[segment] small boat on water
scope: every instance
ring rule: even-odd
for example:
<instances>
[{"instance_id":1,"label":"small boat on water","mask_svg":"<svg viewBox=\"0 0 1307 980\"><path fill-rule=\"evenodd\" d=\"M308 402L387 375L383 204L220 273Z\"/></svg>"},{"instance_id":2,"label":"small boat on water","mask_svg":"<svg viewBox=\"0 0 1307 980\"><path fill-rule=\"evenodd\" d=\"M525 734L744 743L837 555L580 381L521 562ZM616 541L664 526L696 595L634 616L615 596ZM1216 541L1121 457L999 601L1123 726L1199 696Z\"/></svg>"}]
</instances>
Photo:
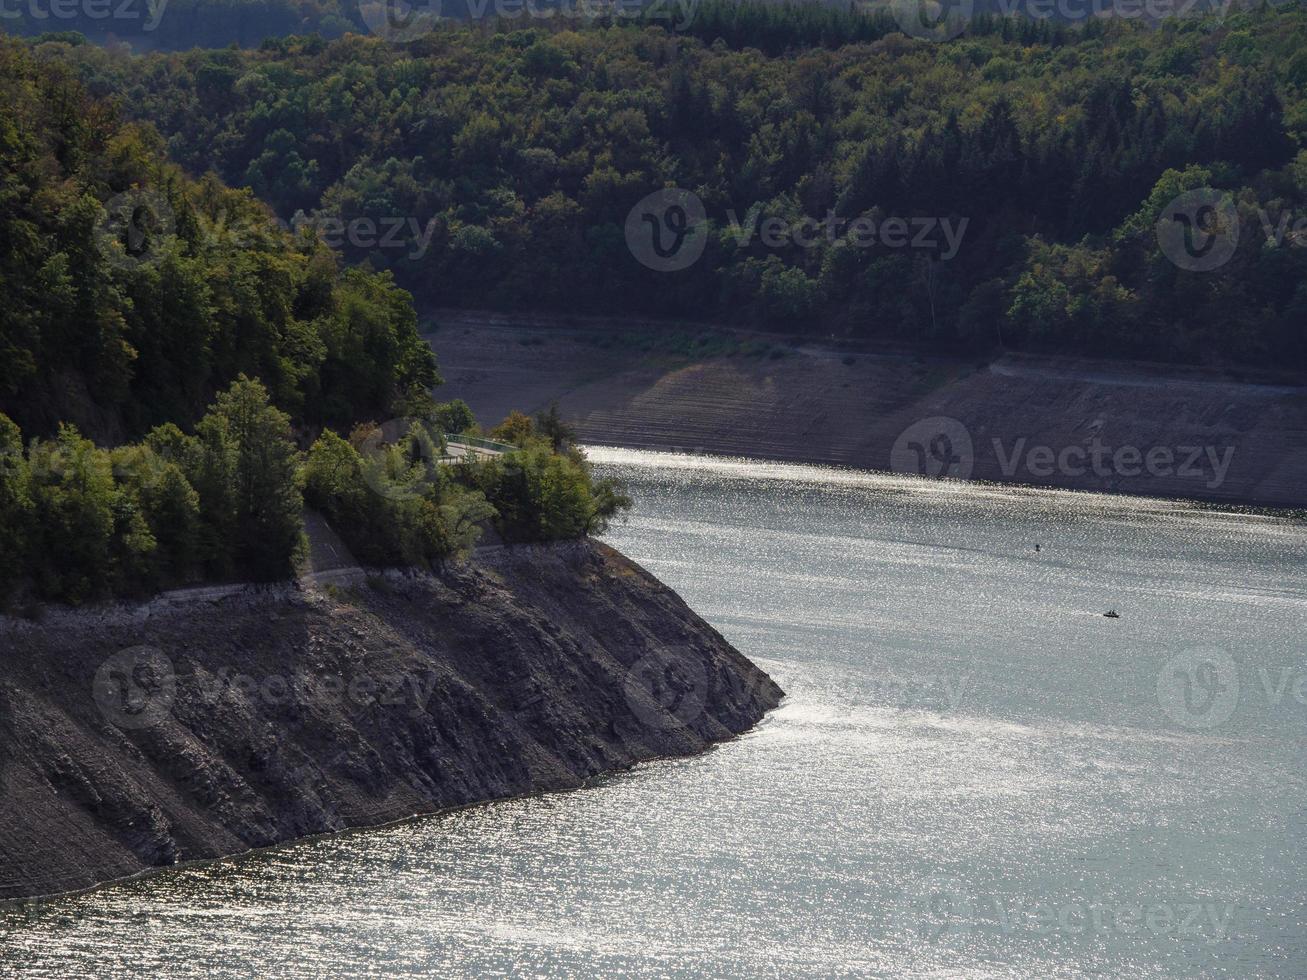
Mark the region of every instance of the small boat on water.
<instances>
[{"instance_id":1,"label":"small boat on water","mask_svg":"<svg viewBox=\"0 0 1307 980\"><path fill-rule=\"evenodd\" d=\"M1116 619L1120 617L1116 610L1113 608L1103 614L1104 617Z\"/></svg>"}]
</instances>

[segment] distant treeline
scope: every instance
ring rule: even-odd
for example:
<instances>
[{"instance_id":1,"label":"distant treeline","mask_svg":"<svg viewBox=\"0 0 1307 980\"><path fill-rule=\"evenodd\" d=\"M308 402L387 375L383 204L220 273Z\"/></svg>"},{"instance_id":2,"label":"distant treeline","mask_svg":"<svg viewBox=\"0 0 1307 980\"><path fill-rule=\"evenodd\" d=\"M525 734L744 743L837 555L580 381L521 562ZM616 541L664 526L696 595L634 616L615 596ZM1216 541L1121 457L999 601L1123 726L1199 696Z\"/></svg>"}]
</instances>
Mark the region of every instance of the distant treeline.
<instances>
[{"instance_id":1,"label":"distant treeline","mask_svg":"<svg viewBox=\"0 0 1307 980\"><path fill-rule=\"evenodd\" d=\"M494 31L553 26L564 28L659 25L711 43L719 39L733 48L754 47L770 54L875 41L904 29L900 19L913 10L904 0L606 0L77 0L11 0L0 9L0 31L28 37L80 34L95 42L127 43L136 51L183 51L198 48L257 47L266 40L313 34L330 41L347 33L396 35L437 22L477 22ZM1003 20L1015 20L1022 36L1032 41L1056 37L1065 27L1112 18L1153 22L1173 16L1194 16L1210 9L1223 10L1259 7L1259 0L954 0L939 7L941 11L965 11L970 35L1001 32Z\"/></svg>"},{"instance_id":2,"label":"distant treeline","mask_svg":"<svg viewBox=\"0 0 1307 980\"><path fill-rule=\"evenodd\" d=\"M214 169L229 183L250 187L289 223L299 214L327 229L347 255L389 271L424 304L721 319L913 343L956 352L1008 347L1171 359L1302 365L1307 358L1307 238L1293 230L1307 207L1307 15L1296 5L1160 24L1094 21L1073 29L1048 20L977 18L960 37L940 44L881 32L882 16L804 6L712 4L699 7L687 33L659 25L574 28L576 24L444 28L402 45L368 37L279 39L256 51L227 50L124 58L91 46L37 45L39 59L68 67L96 92L118 97L125 111L158 127L174 157L194 174ZM638 201L663 187L684 187L704 203L708 234L702 257L679 272L646 268L633 257L626 221ZM1214 273L1179 267L1165 256L1154 227L1180 193L1205 186L1228 194L1240 232L1233 255ZM848 248L849 228L882 228L897 235ZM816 224L805 243L765 234L768 219L790 230Z\"/></svg>"},{"instance_id":3,"label":"distant treeline","mask_svg":"<svg viewBox=\"0 0 1307 980\"><path fill-rule=\"evenodd\" d=\"M325 37L339 37L348 31L363 32L367 27L358 17L350 18L350 9L335 0L320 3L315 0L83 0L74 4L63 0L9 0L0 16L0 31L30 37L77 33L94 42L127 43L137 50L181 50L235 46L254 47L267 38L299 34L319 34Z\"/></svg>"}]
</instances>

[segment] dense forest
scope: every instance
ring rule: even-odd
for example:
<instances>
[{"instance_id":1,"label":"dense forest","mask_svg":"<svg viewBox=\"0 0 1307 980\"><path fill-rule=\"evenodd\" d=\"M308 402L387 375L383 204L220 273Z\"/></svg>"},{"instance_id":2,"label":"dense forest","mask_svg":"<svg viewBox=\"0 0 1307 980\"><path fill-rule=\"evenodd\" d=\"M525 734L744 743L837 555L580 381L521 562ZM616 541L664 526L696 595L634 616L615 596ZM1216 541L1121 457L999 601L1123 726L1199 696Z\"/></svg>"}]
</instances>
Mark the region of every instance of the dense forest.
<instances>
[{"instance_id":1,"label":"dense forest","mask_svg":"<svg viewBox=\"0 0 1307 980\"><path fill-rule=\"evenodd\" d=\"M516 448L497 460L449 466L443 434L480 430L463 405L436 403L437 364L420 335L413 303L717 319L963 351L1020 348L1301 367L1307 357L1307 15L1296 6L1144 25L976 18L958 39L934 44L887 30L883 15L810 6L730 6L710 3L680 33L658 23L444 26L402 44L365 36L277 38L256 49L137 55L63 35L0 43L0 592L77 601L209 579L282 579L296 567L304 501L329 515L367 562L405 565L464 553L488 524L509 540L548 540L591 532L630 504L618 486L594 480L557 416L510 417L493 434ZM698 259L675 268L642 261L630 233L644 200L674 187L703 207ZM1184 226L1190 264L1158 232L1187 193L1221 201L1219 263L1191 245L1212 228ZM896 223L951 232L910 244L885 232ZM399 418L402 431L380 439L378 421ZM769 224L819 233L772 237ZM855 243L859 223L883 233Z\"/></svg>"},{"instance_id":2,"label":"dense forest","mask_svg":"<svg viewBox=\"0 0 1307 980\"><path fill-rule=\"evenodd\" d=\"M1145 26L1120 20L1067 27L1053 22L979 17L954 41L932 43L882 31L883 17L809 6L708 4L681 33L656 23L582 27L570 22L505 22L439 29L402 45L364 36L278 39L253 52L233 49L141 56L53 40L35 45L36 58L74 72L93 92L117 97L126 113L156 125L173 157L195 176L213 170L231 185L251 187L287 225L331 228L345 255L392 274L424 304L721 319L968 351L1000 346L1195 361L1303 365L1307 256L1292 228L1307 212L1307 18L1297 4ZM708 224L702 258L677 272L648 269L633 257L623 230L634 204L663 187L682 187L701 199ZM1154 226L1172 198L1195 188L1213 188L1238 211L1238 249L1218 271L1178 268L1162 251ZM854 246L824 232L806 246L746 235L754 220L826 221L846 230L854 220L928 219L965 231L953 255L937 238L926 247Z\"/></svg>"},{"instance_id":3,"label":"dense forest","mask_svg":"<svg viewBox=\"0 0 1307 980\"><path fill-rule=\"evenodd\" d=\"M418 335L410 297L384 273L342 268L337 256L311 234L290 235L268 220L267 209L247 191L231 190L213 177L192 181L166 159L154 131L122 120L109 103L91 97L61 64L38 65L15 44L0 44L0 156L4 164L0 211L0 407L25 429L46 434L59 422L74 422L98 438L114 440L142 433L158 423L198 419L214 392L242 374L263 379L277 404L308 423L342 425L384 412L410 396L420 399L438 379L431 351ZM105 203L124 205L140 236L134 255L120 250ZM210 234L219 220L246 228L242 236Z\"/></svg>"},{"instance_id":4,"label":"dense forest","mask_svg":"<svg viewBox=\"0 0 1307 980\"><path fill-rule=\"evenodd\" d=\"M775 54L815 46L836 47L852 43L874 41L903 30L903 18L914 11L901 0L704 0L111 0L27 0L0 9L0 30L28 37L75 31L98 43L130 45L134 50L168 51L258 46L264 41L305 34L333 40L351 32L408 41L447 22L502 22L518 27L557 21L571 27L659 25L712 42L718 38L735 47L750 46ZM955 0L942 6L944 22L954 13L965 13L974 33L992 29L992 19L1015 17L1027 21L1022 29L1039 38L1048 26L1111 18L1149 21L1258 7L1262 0ZM955 29L946 22L938 34L949 35ZM921 33L936 36L927 19Z\"/></svg>"},{"instance_id":5,"label":"dense forest","mask_svg":"<svg viewBox=\"0 0 1307 980\"><path fill-rule=\"evenodd\" d=\"M464 554L488 522L508 540L553 540L593 532L630 503L615 484L594 479L560 419L513 417L496 433L516 447L496 460L456 465L441 462L445 433L477 429L462 403L436 404L430 391L439 381L431 349L419 338L411 299L386 273L347 267L315 235L279 230L263 204L211 177L192 182L163 157L153 132L122 120L111 105L94 98L58 63L39 64L16 42L0 42L0 476L0 609L16 597L78 601L210 580L276 580L292 576L303 547L302 512L305 499L342 523L341 531L370 564L409 565ZM398 419L400 430L376 439L376 420ZM212 234L219 220L239 225L242 233Z\"/></svg>"}]
</instances>

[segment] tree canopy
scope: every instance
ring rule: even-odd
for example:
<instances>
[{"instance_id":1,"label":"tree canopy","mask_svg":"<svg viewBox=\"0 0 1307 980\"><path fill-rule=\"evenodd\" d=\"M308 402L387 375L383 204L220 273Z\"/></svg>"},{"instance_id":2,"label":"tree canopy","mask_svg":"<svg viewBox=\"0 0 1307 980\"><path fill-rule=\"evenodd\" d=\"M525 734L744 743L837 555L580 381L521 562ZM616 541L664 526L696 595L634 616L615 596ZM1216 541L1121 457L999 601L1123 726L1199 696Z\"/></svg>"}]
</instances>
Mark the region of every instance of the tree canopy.
<instances>
[{"instance_id":1,"label":"tree canopy","mask_svg":"<svg viewBox=\"0 0 1307 980\"><path fill-rule=\"evenodd\" d=\"M213 175L192 181L168 160L154 130L122 119L109 102L90 96L65 65L40 61L15 42L0 41L0 309L0 409L30 434L52 434L60 422L72 422L97 439L129 438L163 422L193 423L215 393L242 374L261 379L279 406L304 423L345 425L361 415L388 413L397 402L424 394L438 379L432 353L418 335L410 298L387 273L341 267L340 258L315 236L281 229L266 206L247 191L231 190Z\"/></svg>"},{"instance_id":2,"label":"tree canopy","mask_svg":"<svg viewBox=\"0 0 1307 980\"><path fill-rule=\"evenodd\" d=\"M806 5L726 4L712 0L679 33L664 24L505 21L442 28L403 45L363 36L277 39L256 50L195 51L125 58L88 45L39 44L37 57L83 79L93 91L119 94L126 113L157 126L177 160L193 174L215 169L229 183L251 186L280 215L353 230L393 218L408 223L384 246L380 234L341 234L344 254L388 270L425 305L667 316L727 320L967 351L1002 346L1171 359L1302 365L1307 252L1289 236L1266 248L1264 227L1307 213L1307 15L1297 3L1147 25L1125 21L1080 24L981 16L947 44L907 38L876 15ZM1177 267L1164 257L1153 229L1170 193L1199 181L1236 201L1243 233L1228 266L1208 275ZM708 218L703 257L678 272L651 270L635 260L622 232L629 213L643 197L670 185L697 194ZM936 232L934 247L848 247L846 232L777 246L747 232L755 219L787 222L934 221L965 231L951 256Z\"/></svg>"},{"instance_id":3,"label":"tree canopy","mask_svg":"<svg viewBox=\"0 0 1307 980\"><path fill-rule=\"evenodd\" d=\"M436 404L430 391L439 381L432 352L418 334L411 298L387 272L348 266L315 233L282 229L251 192L231 190L212 174L193 181L167 160L152 129L121 120L111 105L88 94L65 64L40 60L15 42L0 41L0 487L0 610L17 597L74 603L208 581L273 581L292 577L303 551L304 495L340 527L365 563L411 565L465 555L487 523L497 521L511 534L498 506L510 506L531 540L551 540L595 531L629 503L614 484L594 480L580 453L556 454L552 442L568 429L555 412L530 461L548 475L510 497L494 474L517 471L517 463L450 466L440 459L444 431L477 430L476 420L463 402ZM398 417L415 422L398 440L374 439L375 420Z\"/></svg>"}]
</instances>

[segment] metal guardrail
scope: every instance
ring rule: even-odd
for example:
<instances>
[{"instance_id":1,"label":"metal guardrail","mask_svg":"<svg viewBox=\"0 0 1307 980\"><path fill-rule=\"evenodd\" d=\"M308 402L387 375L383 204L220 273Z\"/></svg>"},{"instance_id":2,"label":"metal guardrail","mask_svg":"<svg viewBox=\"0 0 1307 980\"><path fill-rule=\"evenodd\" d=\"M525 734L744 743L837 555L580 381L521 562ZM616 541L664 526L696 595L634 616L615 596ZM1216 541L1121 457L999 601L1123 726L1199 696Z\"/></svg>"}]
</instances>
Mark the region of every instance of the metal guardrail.
<instances>
[{"instance_id":1,"label":"metal guardrail","mask_svg":"<svg viewBox=\"0 0 1307 980\"><path fill-rule=\"evenodd\" d=\"M518 447L513 445L479 437L446 432L445 437L446 442L478 448L501 453L516 451Z\"/></svg>"}]
</instances>

